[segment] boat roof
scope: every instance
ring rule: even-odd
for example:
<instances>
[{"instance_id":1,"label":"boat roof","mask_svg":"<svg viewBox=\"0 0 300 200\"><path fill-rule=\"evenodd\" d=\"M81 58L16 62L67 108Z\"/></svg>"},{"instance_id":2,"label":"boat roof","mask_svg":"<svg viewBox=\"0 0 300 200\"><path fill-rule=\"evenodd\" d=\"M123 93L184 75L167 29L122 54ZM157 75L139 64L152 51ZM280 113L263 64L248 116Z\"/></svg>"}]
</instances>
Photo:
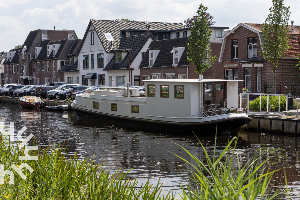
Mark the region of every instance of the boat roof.
<instances>
[{"instance_id":1,"label":"boat roof","mask_svg":"<svg viewBox=\"0 0 300 200\"><path fill-rule=\"evenodd\" d=\"M145 82L167 82L171 83L170 82L183 83L187 83L204 82L231 82L244 81L242 80L233 80L217 79L202 79L201 81L198 79L151 79L149 80L142 80Z\"/></svg>"}]
</instances>

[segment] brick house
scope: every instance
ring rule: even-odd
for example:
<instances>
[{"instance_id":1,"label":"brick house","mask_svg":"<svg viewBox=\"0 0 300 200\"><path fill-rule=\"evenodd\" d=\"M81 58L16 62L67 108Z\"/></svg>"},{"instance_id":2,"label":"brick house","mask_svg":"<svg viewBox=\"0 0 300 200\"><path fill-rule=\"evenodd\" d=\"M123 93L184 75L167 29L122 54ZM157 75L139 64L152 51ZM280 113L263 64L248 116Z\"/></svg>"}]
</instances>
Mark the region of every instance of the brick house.
<instances>
[{"instance_id":1,"label":"brick house","mask_svg":"<svg viewBox=\"0 0 300 200\"><path fill-rule=\"evenodd\" d=\"M219 60L223 63L223 69L224 79L228 79L245 80L239 83L239 93L245 87L251 92L259 93L264 92L273 93L273 66L270 62L265 60L261 53L263 40L262 28L262 24L244 23L240 23L227 34L224 37L224 39ZM299 26L291 26L289 34L290 38L289 45L292 47L286 52L284 60L280 61L276 73L277 93L293 93L296 84L298 84L300 80L299 76L300 72L296 66L298 63L297 57L300 52L299 42L300 36ZM281 86L283 86L283 91L281 91Z\"/></svg>"},{"instance_id":2,"label":"brick house","mask_svg":"<svg viewBox=\"0 0 300 200\"><path fill-rule=\"evenodd\" d=\"M179 30L171 30L171 38L169 39L158 40L152 41L147 51L143 54L144 56L142 61L140 65L141 76L143 80L162 78L163 79L195 79L199 78L199 74L198 74L193 71L197 68L193 64L187 61L187 49L188 37L191 33L191 28L184 28ZM210 41L211 55L219 57L223 39L225 33L225 29L228 29L228 27L216 27L212 26L208 28L212 31L212 35ZM223 70L222 63L217 60L208 70L203 73L204 78L208 79L210 78L219 79L223 79Z\"/></svg>"},{"instance_id":3,"label":"brick house","mask_svg":"<svg viewBox=\"0 0 300 200\"><path fill-rule=\"evenodd\" d=\"M1 84L9 83L30 84L44 84L47 82L44 80L53 80L53 73L51 77L49 74L39 74L37 63L35 62L40 52L44 52L46 50L41 51L43 46L47 48L46 43L67 40L69 39L73 41L78 38L77 37L74 30L43 30L39 29L30 32L21 48L16 48L9 51L6 55L6 59L4 63L4 73L1 74ZM56 64L56 71L60 68L61 62L62 57L59 57L60 54L57 54L57 56L49 58L48 55L48 61L55 60ZM60 42L56 45L61 47L61 49L57 49L57 52L68 52L68 50L63 50L63 45L59 44ZM62 79L64 77L61 75Z\"/></svg>"}]
</instances>

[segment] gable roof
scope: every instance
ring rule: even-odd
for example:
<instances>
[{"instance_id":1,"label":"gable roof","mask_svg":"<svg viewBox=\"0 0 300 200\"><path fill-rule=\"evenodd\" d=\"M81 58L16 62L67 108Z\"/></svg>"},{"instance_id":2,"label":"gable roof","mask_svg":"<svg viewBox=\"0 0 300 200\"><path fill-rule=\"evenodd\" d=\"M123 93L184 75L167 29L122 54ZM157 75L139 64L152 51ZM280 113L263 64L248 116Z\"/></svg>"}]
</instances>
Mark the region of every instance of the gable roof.
<instances>
[{"instance_id":1,"label":"gable roof","mask_svg":"<svg viewBox=\"0 0 300 200\"><path fill-rule=\"evenodd\" d=\"M84 36L82 41L84 41L91 26L93 26L106 52L111 52L109 51L119 49L121 34L120 35L121 30L147 30L147 26L150 26L149 30L175 30L184 28L184 25L181 23L176 23L156 22L134 21L129 21L107 20L97 20L91 19ZM110 33L112 36L114 40L112 42L108 41L105 35L105 33Z\"/></svg>"},{"instance_id":2,"label":"gable roof","mask_svg":"<svg viewBox=\"0 0 300 200\"><path fill-rule=\"evenodd\" d=\"M294 26L289 25L288 27L290 31L289 30L288 35L290 35L289 43L290 49L287 50L285 54L285 57L298 57L298 55L300 52L300 26L292 25ZM262 24L246 23L247 25L252 27L262 32ZM293 32L292 30L293 28Z\"/></svg>"},{"instance_id":3,"label":"gable roof","mask_svg":"<svg viewBox=\"0 0 300 200\"><path fill-rule=\"evenodd\" d=\"M34 41L38 33L38 30L33 30L35 31L31 31L28 35L22 47L23 49L24 47L25 45L26 47L25 53L26 52L28 52Z\"/></svg>"},{"instance_id":4,"label":"gable roof","mask_svg":"<svg viewBox=\"0 0 300 200\"><path fill-rule=\"evenodd\" d=\"M71 55L78 56L79 52L79 49L81 44L83 40L81 39L77 39L76 41L75 39L68 53L68 55Z\"/></svg>"},{"instance_id":5,"label":"gable roof","mask_svg":"<svg viewBox=\"0 0 300 200\"><path fill-rule=\"evenodd\" d=\"M16 53L14 55L14 56L10 62L10 63L14 63L19 64L19 53L23 52L22 51L22 48L15 49Z\"/></svg>"},{"instance_id":6,"label":"gable roof","mask_svg":"<svg viewBox=\"0 0 300 200\"><path fill-rule=\"evenodd\" d=\"M120 43L119 50L125 51L127 48L130 53L130 64L132 63L143 47L150 38L152 38L153 41L155 39L150 35L144 36L146 35L141 35L139 36L133 36L124 38L121 38ZM124 69L128 69L129 67L128 62L129 64L129 54L127 54L121 62L116 63L115 61L115 57L113 57L107 65L104 70Z\"/></svg>"},{"instance_id":7,"label":"gable roof","mask_svg":"<svg viewBox=\"0 0 300 200\"><path fill-rule=\"evenodd\" d=\"M174 47L184 47L185 49L179 61L177 66L182 66L189 65L189 63L187 60L187 52L186 54L187 49L188 37L185 37L181 38L177 38L164 40L152 41L147 51L144 55L142 61L140 65L140 68L147 67L149 66L149 50L160 50L160 51L152 67L172 66L173 62L173 55L172 51Z\"/></svg>"}]
</instances>

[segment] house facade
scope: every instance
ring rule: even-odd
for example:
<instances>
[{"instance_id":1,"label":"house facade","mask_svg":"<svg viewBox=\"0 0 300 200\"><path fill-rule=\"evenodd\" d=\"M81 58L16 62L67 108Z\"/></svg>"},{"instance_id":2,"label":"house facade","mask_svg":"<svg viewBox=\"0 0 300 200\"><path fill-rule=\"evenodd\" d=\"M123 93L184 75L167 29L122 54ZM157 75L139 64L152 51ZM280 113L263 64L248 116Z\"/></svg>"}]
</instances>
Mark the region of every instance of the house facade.
<instances>
[{"instance_id":1,"label":"house facade","mask_svg":"<svg viewBox=\"0 0 300 200\"><path fill-rule=\"evenodd\" d=\"M177 30L171 30L170 33L171 39L158 40L152 41L147 51L144 55L143 60L140 65L141 76L143 80L156 79L199 79L199 74L195 73L196 67L191 63L187 61L187 49L188 37L191 33L191 28L184 28ZM211 49L211 55L219 57L225 31L229 27L216 27L212 26L208 28L212 31L212 33L209 45ZM223 78L223 71L221 62L215 61L213 65L205 72L203 73L204 79L213 78L218 79Z\"/></svg>"},{"instance_id":2,"label":"house facade","mask_svg":"<svg viewBox=\"0 0 300 200\"><path fill-rule=\"evenodd\" d=\"M54 73L60 68L62 63L64 65L65 60L59 60L61 59L65 59L64 55L60 57L62 52L67 52L67 50L63 50L64 45L62 45L62 41L67 40L73 41L78 38L73 30L39 30L32 31L30 32L21 48L11 49L6 55L6 59L4 63L4 73L1 74L1 84L11 83L28 84L43 84L59 80L59 78L63 79L63 74L59 75ZM54 42L58 42L55 46ZM49 73L51 69L53 73ZM52 54L55 52L55 55Z\"/></svg>"},{"instance_id":3,"label":"house facade","mask_svg":"<svg viewBox=\"0 0 300 200\"><path fill-rule=\"evenodd\" d=\"M79 79L80 84L92 86L95 85L118 86L125 86L129 81L131 85L141 85L141 80L140 71L139 67L143 56L147 50L151 42L154 40L168 39L172 36L170 30L176 30L184 28L184 24L178 23L146 22L134 21L102 20L90 20L90 22L85 33L81 47L78 56L78 73L73 73L73 79ZM70 75L68 72L65 77Z\"/></svg>"},{"instance_id":4,"label":"house facade","mask_svg":"<svg viewBox=\"0 0 300 200\"><path fill-rule=\"evenodd\" d=\"M244 80L243 82L239 82L239 92L242 92L242 88L247 88L249 92L260 93L264 92L273 93L273 64L263 58L261 51L263 42L262 24L240 23L227 34L224 39L219 60L223 62L223 73L225 79L238 80ZM299 41L299 26L291 26L289 34L290 39L289 44L291 47L286 53L284 59L279 62L279 65L276 71L276 88L277 93L293 93L295 86L300 80L299 76L300 72L296 66L298 63L297 57L300 52Z\"/></svg>"}]
</instances>

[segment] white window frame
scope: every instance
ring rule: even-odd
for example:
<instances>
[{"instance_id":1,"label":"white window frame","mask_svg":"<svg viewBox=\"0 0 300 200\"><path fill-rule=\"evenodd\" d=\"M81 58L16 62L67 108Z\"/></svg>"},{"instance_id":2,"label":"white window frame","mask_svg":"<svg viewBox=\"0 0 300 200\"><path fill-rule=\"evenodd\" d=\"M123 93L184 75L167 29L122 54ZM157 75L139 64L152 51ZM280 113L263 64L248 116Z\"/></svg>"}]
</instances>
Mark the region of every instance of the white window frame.
<instances>
[{"instance_id":1,"label":"white window frame","mask_svg":"<svg viewBox=\"0 0 300 200\"><path fill-rule=\"evenodd\" d=\"M236 70L238 72L238 69L236 68L233 68L229 69L225 69L225 76L224 74L226 80L238 80L238 74L236 76L234 73ZM227 75L226 71L231 71L232 73L232 75L231 76L227 76L226 73ZM227 78L229 77L232 77L232 79Z\"/></svg>"},{"instance_id":2,"label":"white window frame","mask_svg":"<svg viewBox=\"0 0 300 200\"><path fill-rule=\"evenodd\" d=\"M178 79L186 79L187 75L186 77L186 74L178 74Z\"/></svg>"},{"instance_id":3,"label":"white window frame","mask_svg":"<svg viewBox=\"0 0 300 200\"><path fill-rule=\"evenodd\" d=\"M166 74L166 79L175 79L175 73L166 73L165 76Z\"/></svg>"},{"instance_id":4,"label":"white window frame","mask_svg":"<svg viewBox=\"0 0 300 200\"><path fill-rule=\"evenodd\" d=\"M251 92L251 84L252 86L251 81L251 69L253 68L249 67L245 67L244 70L245 70L244 75L244 88L245 86L248 90L248 92ZM246 74L246 71L247 69L250 70L250 74ZM249 79L250 79L250 89L247 81Z\"/></svg>"},{"instance_id":5,"label":"white window frame","mask_svg":"<svg viewBox=\"0 0 300 200\"><path fill-rule=\"evenodd\" d=\"M215 30L215 38L222 38L222 34L223 34L222 30Z\"/></svg>"},{"instance_id":6,"label":"white window frame","mask_svg":"<svg viewBox=\"0 0 300 200\"><path fill-rule=\"evenodd\" d=\"M152 73L151 75L151 79L161 79L161 73Z\"/></svg>"},{"instance_id":7,"label":"white window frame","mask_svg":"<svg viewBox=\"0 0 300 200\"><path fill-rule=\"evenodd\" d=\"M47 62L47 72L51 71L50 70L50 65L48 60Z\"/></svg>"},{"instance_id":8,"label":"white window frame","mask_svg":"<svg viewBox=\"0 0 300 200\"><path fill-rule=\"evenodd\" d=\"M149 51L149 67L153 67L154 63L154 52L153 51Z\"/></svg>"},{"instance_id":9,"label":"white window frame","mask_svg":"<svg viewBox=\"0 0 300 200\"><path fill-rule=\"evenodd\" d=\"M255 43L248 43L248 48L247 46L248 53L247 51L248 55L248 59L249 58L257 57L258 53L257 55L257 43L253 42ZM256 55L255 57L254 50L255 48L256 50ZM254 39L256 37L252 37L254 41Z\"/></svg>"},{"instance_id":10,"label":"white window frame","mask_svg":"<svg viewBox=\"0 0 300 200\"><path fill-rule=\"evenodd\" d=\"M232 59L238 59L238 44L236 45L233 44L233 41L236 40L238 43L238 40L236 39L233 39L232 42L232 48L234 48L234 56L233 54Z\"/></svg>"}]
</instances>

